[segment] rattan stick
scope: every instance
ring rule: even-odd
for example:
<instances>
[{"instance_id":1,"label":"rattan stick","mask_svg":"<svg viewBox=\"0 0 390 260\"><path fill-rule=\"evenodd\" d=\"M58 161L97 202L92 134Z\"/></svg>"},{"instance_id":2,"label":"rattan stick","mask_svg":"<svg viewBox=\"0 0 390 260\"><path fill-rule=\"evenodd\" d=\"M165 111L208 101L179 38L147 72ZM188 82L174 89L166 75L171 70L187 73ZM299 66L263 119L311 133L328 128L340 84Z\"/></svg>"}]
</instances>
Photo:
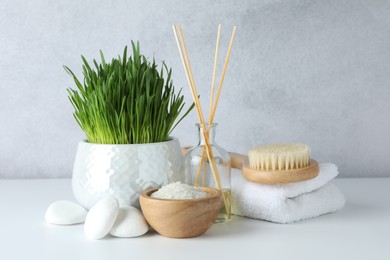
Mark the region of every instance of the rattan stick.
<instances>
[{"instance_id":1,"label":"rattan stick","mask_svg":"<svg viewBox=\"0 0 390 260\"><path fill-rule=\"evenodd\" d=\"M195 186L198 186L199 180L199 178L203 164L203 160L205 160L205 150L206 152L205 145L202 150L201 159L200 164L199 164L195 180Z\"/></svg>"},{"instance_id":2,"label":"rattan stick","mask_svg":"<svg viewBox=\"0 0 390 260\"><path fill-rule=\"evenodd\" d=\"M216 44L215 55L214 60L213 75L211 87L210 101L209 114L209 127L211 127L211 113L213 105L214 95L214 91L216 74L217 62L219 46L220 38L221 24L219 24L218 27L217 37ZM199 166L197 174L195 183L198 183L198 179L200 174L201 169L205 151L206 150L205 145L202 150L202 154L201 156L202 160ZM204 172L203 174L203 184L204 182Z\"/></svg>"},{"instance_id":3,"label":"rattan stick","mask_svg":"<svg viewBox=\"0 0 390 260\"><path fill-rule=\"evenodd\" d=\"M187 77L190 76L189 83L190 81L190 88L192 89L194 101L198 111L198 115L200 118L200 120L203 128L205 126L204 122L204 118L202 112L200 103L195 84L193 78L192 71L189 60L184 39L180 25L178 25L178 30L181 43L183 49L180 53L182 57L182 62L184 58L184 63L185 70L188 70ZM220 181L220 177L218 171L218 169L213 158L212 150L210 146L207 133L204 131L202 131L205 143L206 148L206 152L211 168L212 168L213 176L217 185L218 189L221 191L225 207L229 207L226 200L226 197L223 192L222 186ZM177 41L176 31L174 25L173 27L176 39ZM178 45L180 45L177 40Z\"/></svg>"},{"instance_id":4,"label":"rattan stick","mask_svg":"<svg viewBox=\"0 0 390 260\"><path fill-rule=\"evenodd\" d=\"M189 76L190 76L191 86L193 90L196 105L198 106L200 111L201 111L200 116L201 127L203 127L203 131L202 131L206 145L206 150L209 145L208 135L207 133L207 129L205 129L205 123L200 103L196 86L194 80L190 63L183 35L180 24L179 26L178 24L178 29L180 40L182 44L184 57L187 67ZM212 151L210 150L210 154L212 158Z\"/></svg>"},{"instance_id":5,"label":"rattan stick","mask_svg":"<svg viewBox=\"0 0 390 260\"><path fill-rule=\"evenodd\" d=\"M190 86L193 90L195 97L195 102L201 112L200 116L200 122L203 126L205 123L202 111L201 104L200 104L197 90L196 85L194 81L193 75L189 59L188 54L184 40L184 39L180 24L179 26L178 24L178 29L179 35L183 50L184 60L185 60L188 71L188 73L190 77L191 86Z\"/></svg>"},{"instance_id":6,"label":"rattan stick","mask_svg":"<svg viewBox=\"0 0 390 260\"><path fill-rule=\"evenodd\" d=\"M213 74L211 91L210 98L210 107L209 122L209 126L211 126L214 117L215 111L213 112L214 91L215 83L216 71L217 65L217 61L219 46L220 36L221 26L219 23L217 35L216 46L214 61ZM221 92L222 84L220 84L218 92L220 94ZM205 147L203 147L202 153L202 157L203 159L203 154L205 150ZM231 38L230 47L228 48L231 49L232 44L232 40ZM228 53L228 56L230 56L230 49ZM200 173L200 169L198 169L198 174ZM226 70L226 66L223 67L225 68L224 73ZM226 59L225 62L226 64ZM218 97L219 99L219 94Z\"/></svg>"},{"instance_id":7,"label":"rattan stick","mask_svg":"<svg viewBox=\"0 0 390 260\"><path fill-rule=\"evenodd\" d=\"M194 86L193 88L192 82L189 75L189 71L187 62L185 61L181 45L180 45L175 26L172 26L176 41L179 51L183 65L187 79L193 99L196 104L196 108L198 113L199 120L202 121L202 114L200 110L199 111L200 108L197 103L196 100L197 95L196 94L194 91ZM198 172L197 172L195 181L195 185L196 187L199 182L199 177L201 170L202 167L204 154L205 150L205 145L204 148L202 152L202 155L200 164L198 168Z\"/></svg>"},{"instance_id":8,"label":"rattan stick","mask_svg":"<svg viewBox=\"0 0 390 260\"><path fill-rule=\"evenodd\" d=\"M204 158L205 162L205 166L203 168L202 183L202 187L205 187L205 183L206 169L207 171L206 164L206 157Z\"/></svg>"},{"instance_id":9,"label":"rattan stick","mask_svg":"<svg viewBox=\"0 0 390 260\"><path fill-rule=\"evenodd\" d=\"M172 26L179 52L182 62L185 72L188 83L188 84L190 87L190 91L192 96L195 103L195 108L196 106L198 116L200 121L202 121L202 113L200 110L200 108L195 101L197 98L196 94L194 92L190 78L189 73L185 59L183 54L181 45L180 45L175 26L174 25Z\"/></svg>"},{"instance_id":10,"label":"rattan stick","mask_svg":"<svg viewBox=\"0 0 390 260\"><path fill-rule=\"evenodd\" d=\"M225 76L228 63L232 46L236 31L236 26L234 26L227 54L225 61L221 78L217 94L211 114L211 120L209 121L213 122L216 110L221 92L221 91Z\"/></svg>"},{"instance_id":11,"label":"rattan stick","mask_svg":"<svg viewBox=\"0 0 390 260\"><path fill-rule=\"evenodd\" d=\"M205 149L202 149L202 152L200 161L197 172L195 180L195 186L198 186L199 180L199 178L203 164L203 162L205 158L204 157Z\"/></svg>"},{"instance_id":12,"label":"rattan stick","mask_svg":"<svg viewBox=\"0 0 390 260\"><path fill-rule=\"evenodd\" d=\"M218 54L220 38L221 24L219 24L218 27L217 37L216 44L215 54L214 61L213 74L211 88L210 100L209 113L209 124L210 126L212 122L211 121L212 111L214 99L214 93L215 83L217 64Z\"/></svg>"}]
</instances>

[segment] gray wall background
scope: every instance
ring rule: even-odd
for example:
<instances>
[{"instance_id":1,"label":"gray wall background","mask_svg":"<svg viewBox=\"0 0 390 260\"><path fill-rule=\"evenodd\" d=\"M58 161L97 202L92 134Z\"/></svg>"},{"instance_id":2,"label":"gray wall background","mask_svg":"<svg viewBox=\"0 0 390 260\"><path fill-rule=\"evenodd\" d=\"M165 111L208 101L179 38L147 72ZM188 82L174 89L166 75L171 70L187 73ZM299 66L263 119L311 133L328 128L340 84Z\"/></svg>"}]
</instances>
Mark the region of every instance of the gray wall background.
<instances>
[{"instance_id":1,"label":"gray wall background","mask_svg":"<svg viewBox=\"0 0 390 260\"><path fill-rule=\"evenodd\" d=\"M81 53L89 60L98 57L99 49L103 50L107 59L121 53L130 40L139 40L144 54L159 61L164 60L173 68L175 85L183 88L189 104L191 100L171 26L176 23L182 24L198 88L206 108L210 86L217 24L222 23L220 65L224 58L233 25L237 25L238 29L216 118L219 123L217 141L228 150L244 153L258 144L281 142L304 142L311 146L314 158L321 162L333 162L337 164L343 177L390 176L390 14L390 1L370 0L339 0L225 1L157 1L126 0L114 1L100 0L96 1L42 0L29 1L13 0L2 0L0 7L0 178L70 177L77 144L85 136L72 118L73 110L67 98L66 87L73 87L72 81L62 68L64 64L81 74ZM196 144L196 113L192 113L174 132L183 145Z\"/></svg>"}]
</instances>

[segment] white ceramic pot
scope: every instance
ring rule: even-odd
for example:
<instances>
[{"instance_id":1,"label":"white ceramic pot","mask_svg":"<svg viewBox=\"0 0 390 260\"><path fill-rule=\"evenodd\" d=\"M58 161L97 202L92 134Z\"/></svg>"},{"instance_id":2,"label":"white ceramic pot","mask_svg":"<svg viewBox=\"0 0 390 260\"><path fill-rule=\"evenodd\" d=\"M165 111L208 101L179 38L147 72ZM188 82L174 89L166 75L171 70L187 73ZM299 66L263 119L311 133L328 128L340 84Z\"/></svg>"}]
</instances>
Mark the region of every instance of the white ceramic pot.
<instances>
[{"instance_id":1,"label":"white ceramic pot","mask_svg":"<svg viewBox=\"0 0 390 260\"><path fill-rule=\"evenodd\" d=\"M97 202L108 195L112 195L117 198L121 206L125 206L129 205L139 207L139 195L143 190L164 185L171 182L178 181L186 182L186 178L184 175L184 161L178 139L174 138L170 138L170 140L165 142L144 144L124 144L120 145L94 144L83 141L79 143L73 170L72 184L74 196L79 203L86 208L89 209Z\"/></svg>"}]
</instances>

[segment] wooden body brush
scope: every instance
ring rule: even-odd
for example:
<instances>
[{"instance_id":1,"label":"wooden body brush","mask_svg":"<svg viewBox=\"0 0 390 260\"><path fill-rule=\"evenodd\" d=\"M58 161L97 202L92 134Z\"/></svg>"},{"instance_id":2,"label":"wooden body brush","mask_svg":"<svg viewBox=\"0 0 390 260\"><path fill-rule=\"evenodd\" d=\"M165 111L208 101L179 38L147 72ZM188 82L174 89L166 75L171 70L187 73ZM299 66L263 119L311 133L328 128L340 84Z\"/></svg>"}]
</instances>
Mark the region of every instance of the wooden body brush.
<instances>
[{"instance_id":1,"label":"wooden body brush","mask_svg":"<svg viewBox=\"0 0 390 260\"><path fill-rule=\"evenodd\" d=\"M310 149L307 145L301 144L277 144L275 145L266 145L257 147L250 150L247 156L235 153L230 153L232 159L231 164L233 168L241 169L244 177L248 180L252 182L267 184L276 184L302 181L314 178L319 175L319 167L317 162L310 158Z\"/></svg>"}]
</instances>

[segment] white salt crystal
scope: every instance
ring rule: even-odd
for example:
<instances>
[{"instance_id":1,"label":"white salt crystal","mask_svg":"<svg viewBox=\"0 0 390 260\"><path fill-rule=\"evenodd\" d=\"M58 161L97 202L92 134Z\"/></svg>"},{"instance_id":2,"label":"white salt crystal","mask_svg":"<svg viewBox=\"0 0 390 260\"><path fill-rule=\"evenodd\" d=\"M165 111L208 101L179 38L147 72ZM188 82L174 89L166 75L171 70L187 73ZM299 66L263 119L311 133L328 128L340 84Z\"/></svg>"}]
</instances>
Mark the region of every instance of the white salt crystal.
<instances>
[{"instance_id":1,"label":"white salt crystal","mask_svg":"<svg viewBox=\"0 0 390 260\"><path fill-rule=\"evenodd\" d=\"M152 194L151 197L165 199L195 199L207 197L210 195L206 192L201 189L202 188L187 185L180 182L176 182L167 185L161 188Z\"/></svg>"}]
</instances>

